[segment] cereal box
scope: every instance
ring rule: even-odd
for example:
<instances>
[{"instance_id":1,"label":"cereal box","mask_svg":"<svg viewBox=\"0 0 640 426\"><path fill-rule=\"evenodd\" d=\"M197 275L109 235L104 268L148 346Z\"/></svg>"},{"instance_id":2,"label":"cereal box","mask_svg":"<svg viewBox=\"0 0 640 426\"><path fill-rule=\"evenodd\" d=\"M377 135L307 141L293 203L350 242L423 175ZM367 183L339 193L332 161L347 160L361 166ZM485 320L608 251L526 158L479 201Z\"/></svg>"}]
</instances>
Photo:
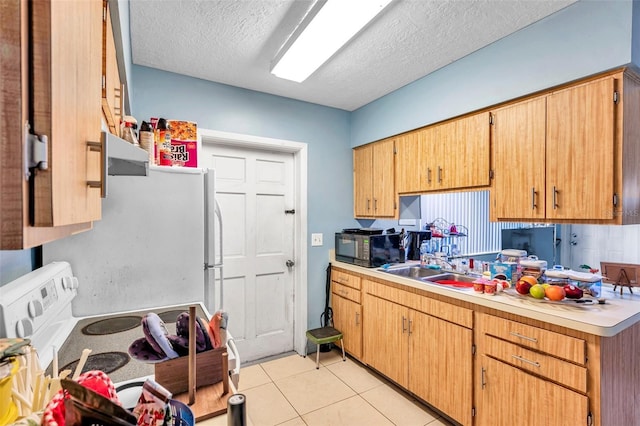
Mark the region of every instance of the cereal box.
<instances>
[{"instance_id":1,"label":"cereal box","mask_svg":"<svg viewBox=\"0 0 640 426\"><path fill-rule=\"evenodd\" d=\"M495 262L490 264L490 275L492 279L495 278L504 279L510 282L514 287L519 278L518 265L516 262Z\"/></svg>"},{"instance_id":2,"label":"cereal box","mask_svg":"<svg viewBox=\"0 0 640 426\"><path fill-rule=\"evenodd\" d=\"M197 155L198 151L197 134L197 126L196 122L176 120L167 120L171 130L171 142L172 166L197 167Z\"/></svg>"}]
</instances>

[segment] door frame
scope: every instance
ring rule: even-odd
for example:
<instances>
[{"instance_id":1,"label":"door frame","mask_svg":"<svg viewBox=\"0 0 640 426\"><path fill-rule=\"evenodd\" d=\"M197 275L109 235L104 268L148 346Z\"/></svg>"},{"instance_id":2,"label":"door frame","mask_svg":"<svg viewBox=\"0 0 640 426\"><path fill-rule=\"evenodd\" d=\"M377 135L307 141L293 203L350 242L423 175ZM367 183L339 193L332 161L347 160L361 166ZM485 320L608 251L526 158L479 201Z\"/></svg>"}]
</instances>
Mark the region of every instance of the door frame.
<instances>
[{"instance_id":1,"label":"door frame","mask_svg":"<svg viewBox=\"0 0 640 426\"><path fill-rule=\"evenodd\" d=\"M294 168L294 191L295 203L293 207L296 212L294 216L294 255L295 265L293 278L294 282L294 297L293 301L294 315L293 333L294 337L294 350L300 354L304 353L306 344L305 334L308 322L307 301L307 267L307 168L308 148L306 143L270 138L205 129L198 129L199 145L210 144L226 145L235 147L293 154Z\"/></svg>"}]
</instances>

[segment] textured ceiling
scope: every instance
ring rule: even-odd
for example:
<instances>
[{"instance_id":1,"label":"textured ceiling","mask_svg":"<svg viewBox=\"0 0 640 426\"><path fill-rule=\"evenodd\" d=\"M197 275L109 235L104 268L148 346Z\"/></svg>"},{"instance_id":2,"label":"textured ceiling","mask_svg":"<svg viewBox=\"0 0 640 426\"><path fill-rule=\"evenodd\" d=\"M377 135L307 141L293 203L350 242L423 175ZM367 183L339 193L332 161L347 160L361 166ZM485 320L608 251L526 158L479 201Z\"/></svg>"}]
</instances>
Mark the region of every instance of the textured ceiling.
<instances>
[{"instance_id":1,"label":"textured ceiling","mask_svg":"<svg viewBox=\"0 0 640 426\"><path fill-rule=\"evenodd\" d=\"M198 78L352 111L553 13L577 0L395 0L371 23L305 81L298 83L280 79L270 74L271 61L313 3L307 0L130 0L130 25L133 63Z\"/></svg>"}]
</instances>

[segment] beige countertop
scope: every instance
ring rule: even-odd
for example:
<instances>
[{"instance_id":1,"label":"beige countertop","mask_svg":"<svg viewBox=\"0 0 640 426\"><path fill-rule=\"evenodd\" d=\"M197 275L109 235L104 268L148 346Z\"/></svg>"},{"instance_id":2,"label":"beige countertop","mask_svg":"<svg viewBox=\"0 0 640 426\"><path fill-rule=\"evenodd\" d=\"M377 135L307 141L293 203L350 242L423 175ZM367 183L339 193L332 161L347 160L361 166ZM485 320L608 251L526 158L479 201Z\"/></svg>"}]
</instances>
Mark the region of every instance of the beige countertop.
<instances>
[{"instance_id":1,"label":"beige countertop","mask_svg":"<svg viewBox=\"0 0 640 426\"><path fill-rule=\"evenodd\" d=\"M474 304L537 320L543 321L579 331L605 337L614 336L623 330L640 321L640 288L635 288L635 294L630 294L628 287L620 294L619 287L615 292L612 286L603 283L602 294L605 300L605 304L578 304L574 302L550 302L508 293L499 293L495 295L488 295L474 292L471 288L458 289L395 275L385 272L378 268L367 268L341 262L334 260L332 250L330 262L334 266L366 276L393 282L425 291L438 294ZM391 268L407 266L411 263L391 265Z\"/></svg>"}]
</instances>

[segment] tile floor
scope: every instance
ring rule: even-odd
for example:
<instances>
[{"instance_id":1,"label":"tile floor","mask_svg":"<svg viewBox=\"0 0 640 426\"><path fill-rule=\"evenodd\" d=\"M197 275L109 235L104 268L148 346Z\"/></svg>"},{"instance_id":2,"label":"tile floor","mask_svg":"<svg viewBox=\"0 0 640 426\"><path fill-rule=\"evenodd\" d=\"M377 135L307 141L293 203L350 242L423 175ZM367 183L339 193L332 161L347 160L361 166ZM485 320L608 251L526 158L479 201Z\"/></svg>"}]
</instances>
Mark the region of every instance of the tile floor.
<instances>
[{"instance_id":1,"label":"tile floor","mask_svg":"<svg viewBox=\"0 0 640 426\"><path fill-rule=\"evenodd\" d=\"M321 353L319 370L315 369L315 354L310 354L307 358L294 354L242 368L238 391L246 396L247 424L255 426L278 425L289 426L356 425L377 426L391 425L414 426L452 426L450 422L396 387L350 358L343 363L340 352ZM227 426L226 414L198 423L199 426Z\"/></svg>"}]
</instances>

